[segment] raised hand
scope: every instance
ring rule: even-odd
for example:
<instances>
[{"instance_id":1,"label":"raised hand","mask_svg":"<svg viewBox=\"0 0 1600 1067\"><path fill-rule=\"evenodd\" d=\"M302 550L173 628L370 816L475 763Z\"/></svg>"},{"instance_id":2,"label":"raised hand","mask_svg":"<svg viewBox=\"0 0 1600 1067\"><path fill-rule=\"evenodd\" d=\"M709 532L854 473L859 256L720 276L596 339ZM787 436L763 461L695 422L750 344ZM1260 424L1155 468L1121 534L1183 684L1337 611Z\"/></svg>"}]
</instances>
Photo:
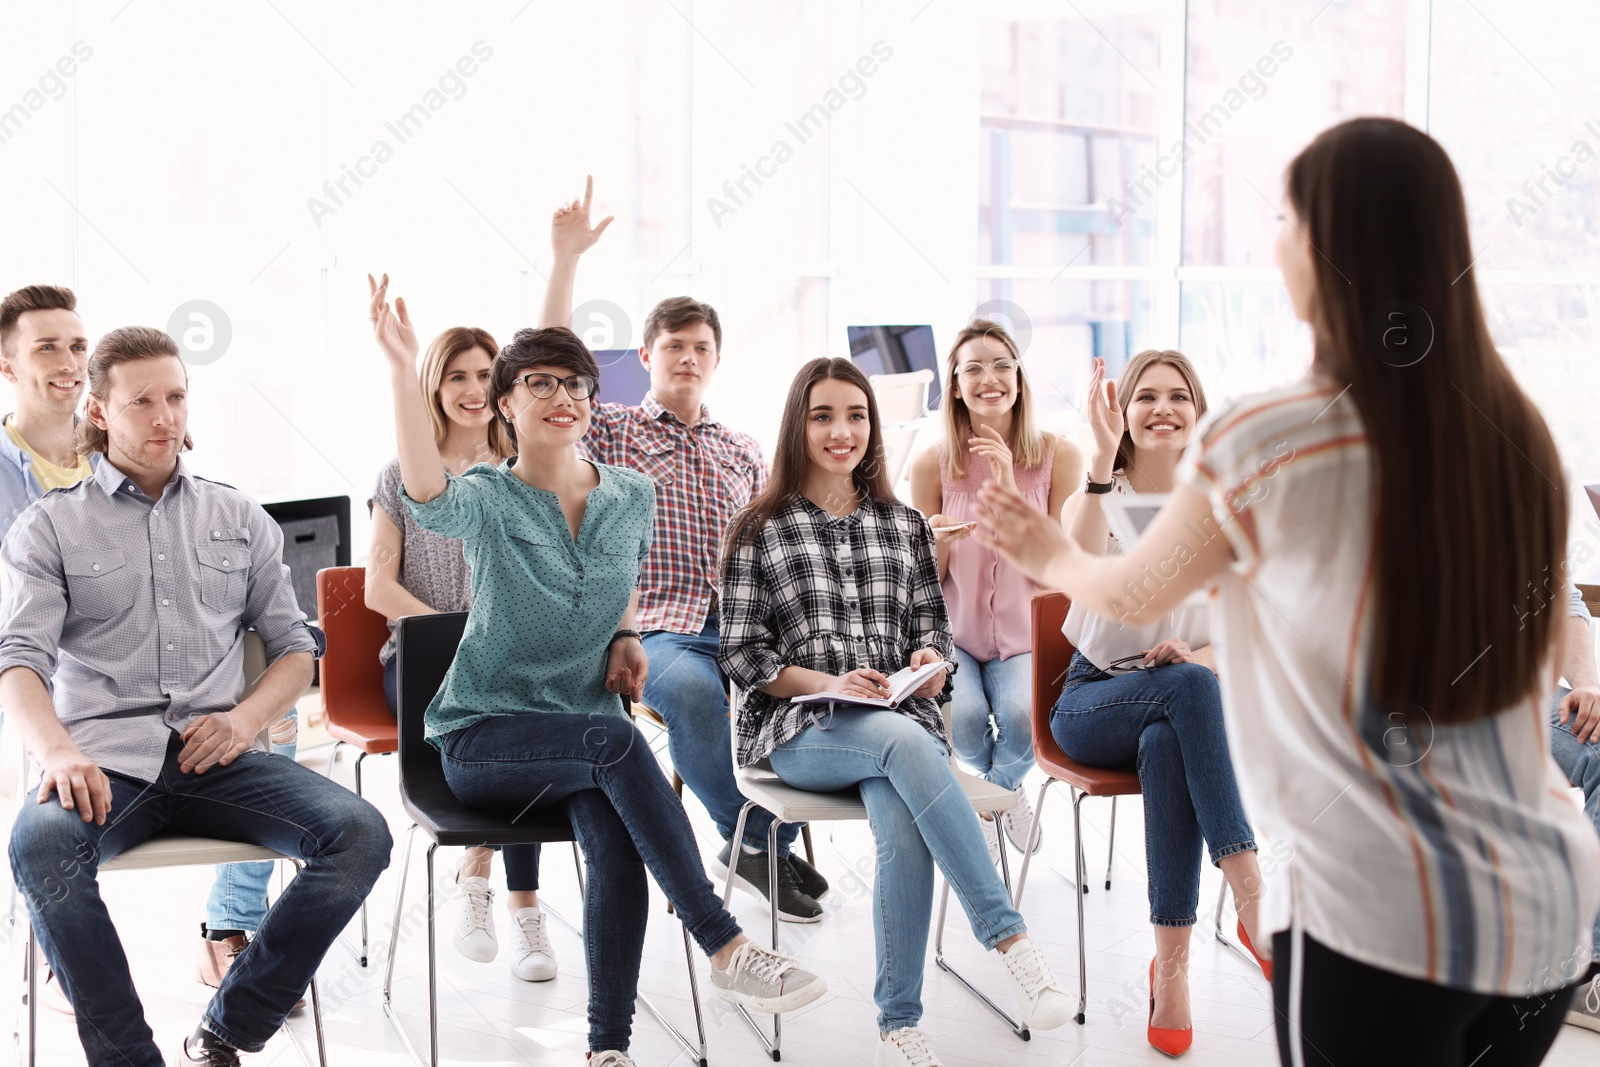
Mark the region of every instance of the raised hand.
<instances>
[{"instance_id":1,"label":"raised hand","mask_svg":"<svg viewBox=\"0 0 1600 1067\"><path fill-rule=\"evenodd\" d=\"M386 273L379 282L368 274L370 294L369 316L377 343L394 366L405 368L414 367L419 348L416 336L403 298L398 298L392 307L387 301L389 279Z\"/></svg>"},{"instance_id":2,"label":"raised hand","mask_svg":"<svg viewBox=\"0 0 1600 1067\"><path fill-rule=\"evenodd\" d=\"M615 217L609 215L591 229L590 222L593 180L591 176L586 176L585 192L581 201L574 200L557 208L552 219L552 249L557 258L577 257L595 245Z\"/></svg>"},{"instance_id":3,"label":"raised hand","mask_svg":"<svg viewBox=\"0 0 1600 1067\"><path fill-rule=\"evenodd\" d=\"M991 426L982 426L968 442L969 451L982 456L988 461L990 469L989 481L1002 486L1015 489L1016 485L1014 473L1014 457L1002 434Z\"/></svg>"},{"instance_id":4,"label":"raised hand","mask_svg":"<svg viewBox=\"0 0 1600 1067\"><path fill-rule=\"evenodd\" d=\"M1125 429L1123 414L1117 398L1116 382L1105 378L1105 360L1097 357L1093 362L1093 369L1086 399L1088 421L1094 437L1094 452L1090 466L1091 473L1103 473L1110 470Z\"/></svg>"}]
</instances>

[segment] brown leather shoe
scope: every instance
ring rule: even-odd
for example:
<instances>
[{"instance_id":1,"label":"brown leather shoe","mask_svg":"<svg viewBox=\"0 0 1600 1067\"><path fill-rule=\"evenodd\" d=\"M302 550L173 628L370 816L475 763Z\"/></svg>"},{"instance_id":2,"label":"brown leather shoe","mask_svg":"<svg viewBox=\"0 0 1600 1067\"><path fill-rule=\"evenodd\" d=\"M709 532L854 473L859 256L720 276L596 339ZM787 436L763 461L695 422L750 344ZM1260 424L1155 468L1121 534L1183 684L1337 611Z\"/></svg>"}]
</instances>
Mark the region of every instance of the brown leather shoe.
<instances>
[{"instance_id":1,"label":"brown leather shoe","mask_svg":"<svg viewBox=\"0 0 1600 1067\"><path fill-rule=\"evenodd\" d=\"M246 934L238 934L219 941L211 940L203 935L197 955L197 980L212 988L218 988L236 959L251 944ZM303 1009L307 1001L302 996L290 1011Z\"/></svg>"}]
</instances>

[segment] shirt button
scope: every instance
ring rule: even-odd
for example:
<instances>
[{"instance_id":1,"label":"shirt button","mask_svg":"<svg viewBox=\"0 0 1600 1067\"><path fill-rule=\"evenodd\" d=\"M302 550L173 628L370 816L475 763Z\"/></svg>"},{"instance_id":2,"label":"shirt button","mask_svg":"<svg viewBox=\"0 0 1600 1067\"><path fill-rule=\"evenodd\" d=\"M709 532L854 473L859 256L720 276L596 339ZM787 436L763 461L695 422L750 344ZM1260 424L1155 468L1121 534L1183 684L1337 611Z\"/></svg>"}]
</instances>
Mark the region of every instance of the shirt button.
<instances>
[{"instance_id":1,"label":"shirt button","mask_svg":"<svg viewBox=\"0 0 1600 1067\"><path fill-rule=\"evenodd\" d=\"M130 493L137 492L137 487L131 484L127 486L127 489Z\"/></svg>"},{"instance_id":2,"label":"shirt button","mask_svg":"<svg viewBox=\"0 0 1600 1067\"><path fill-rule=\"evenodd\" d=\"M220 532L215 530L211 532L212 539L220 539Z\"/></svg>"},{"instance_id":3,"label":"shirt button","mask_svg":"<svg viewBox=\"0 0 1600 1067\"><path fill-rule=\"evenodd\" d=\"M154 515L159 515L161 511L157 508L152 510Z\"/></svg>"},{"instance_id":4,"label":"shirt button","mask_svg":"<svg viewBox=\"0 0 1600 1067\"><path fill-rule=\"evenodd\" d=\"M93 564L91 568L95 571L99 571L101 568L99 564Z\"/></svg>"},{"instance_id":5,"label":"shirt button","mask_svg":"<svg viewBox=\"0 0 1600 1067\"><path fill-rule=\"evenodd\" d=\"M168 651L174 650L174 646L172 643L168 643L166 647Z\"/></svg>"},{"instance_id":6,"label":"shirt button","mask_svg":"<svg viewBox=\"0 0 1600 1067\"><path fill-rule=\"evenodd\" d=\"M169 599L164 598L161 602L163 606L168 606L170 603Z\"/></svg>"},{"instance_id":7,"label":"shirt button","mask_svg":"<svg viewBox=\"0 0 1600 1067\"><path fill-rule=\"evenodd\" d=\"M229 560L223 558L222 562L223 566L229 566Z\"/></svg>"},{"instance_id":8,"label":"shirt button","mask_svg":"<svg viewBox=\"0 0 1600 1067\"><path fill-rule=\"evenodd\" d=\"M158 554L158 560L163 561L167 558L164 554Z\"/></svg>"}]
</instances>

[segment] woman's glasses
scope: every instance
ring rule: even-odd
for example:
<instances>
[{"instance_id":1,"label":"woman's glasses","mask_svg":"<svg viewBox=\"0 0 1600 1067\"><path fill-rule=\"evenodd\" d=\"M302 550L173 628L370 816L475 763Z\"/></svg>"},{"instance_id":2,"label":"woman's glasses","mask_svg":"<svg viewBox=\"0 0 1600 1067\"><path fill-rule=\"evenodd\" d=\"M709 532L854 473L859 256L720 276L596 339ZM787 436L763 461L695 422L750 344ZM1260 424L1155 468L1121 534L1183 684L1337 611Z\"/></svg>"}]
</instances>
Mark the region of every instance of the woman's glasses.
<instances>
[{"instance_id":1,"label":"woman's glasses","mask_svg":"<svg viewBox=\"0 0 1600 1067\"><path fill-rule=\"evenodd\" d=\"M558 386L565 388L568 396L575 400L583 400L593 396L599 383L591 376L579 374L561 378L545 373L529 373L513 380L523 383L533 396L540 399L550 398L554 395Z\"/></svg>"},{"instance_id":2,"label":"woman's glasses","mask_svg":"<svg viewBox=\"0 0 1600 1067\"><path fill-rule=\"evenodd\" d=\"M976 383L982 380L986 370L992 370L997 378L1007 379L1015 377L1019 365L1015 360L1001 359L989 364L977 362L970 362L962 365L957 373L964 382Z\"/></svg>"}]
</instances>

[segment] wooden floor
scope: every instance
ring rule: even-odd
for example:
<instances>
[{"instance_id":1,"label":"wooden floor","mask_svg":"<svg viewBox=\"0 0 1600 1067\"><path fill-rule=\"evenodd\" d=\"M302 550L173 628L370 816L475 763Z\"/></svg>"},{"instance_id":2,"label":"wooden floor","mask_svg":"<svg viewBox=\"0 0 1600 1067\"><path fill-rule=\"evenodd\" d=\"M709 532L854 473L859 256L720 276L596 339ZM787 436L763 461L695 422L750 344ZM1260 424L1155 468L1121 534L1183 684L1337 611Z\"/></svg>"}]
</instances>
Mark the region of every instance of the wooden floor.
<instances>
[{"instance_id":1,"label":"wooden floor","mask_svg":"<svg viewBox=\"0 0 1600 1067\"><path fill-rule=\"evenodd\" d=\"M1103 889L1109 803L1091 800L1084 805L1092 888L1086 899L1089 996L1087 1024L1066 1026L1022 1042L932 961L931 943L924 986L925 1028L948 1067L1050 1065L1054 1067L1119 1067L1170 1062L1145 1043L1146 969L1154 947L1147 919L1140 807L1125 800L1120 807L1112 890ZM526 984L510 974L505 912L497 900L503 957L488 965L466 961L449 946L454 914L446 904L440 919L439 1002L442 1060L455 1065L583 1064L586 1031L583 957L579 936L557 922L552 933L561 973L552 983ZM875 856L864 824L815 825L818 865L833 882L824 923L782 926L783 948L826 977L831 990L822 1000L784 1019L783 1062L801 1067L871 1063L875 1043L874 971L869 889ZM210 873L193 870L107 874L102 888L129 952L150 1022L170 1063L210 994L194 980L193 955ZM1196 1042L1182 1062L1202 1067L1266 1067L1277 1063L1269 987L1257 971L1214 942L1203 919L1195 935L1191 972ZM393 913L396 870L391 867L372 896L373 966L362 970L349 950L332 949L320 972L331 1064L400 1066L408 1060L381 1007L381 968ZM1071 825L1064 793L1052 793L1042 853L1033 867L1022 911L1059 976L1076 989L1077 947L1073 893L1058 870L1070 870ZM640 986L680 1027L692 1028L680 929L653 888L653 908ZM397 960L396 1003L413 1042L425 1043L427 1014L421 848L414 854L404 922L413 935L402 939ZM704 995L710 1062L715 1067L752 1067L769 1062L741 1018ZM975 983L1008 1009L1013 1002L1001 963L978 948L960 911L953 910L947 953ZM541 900L571 919L581 914L570 849L549 845L542 866ZM633 1054L642 1067L689 1067L688 1057L642 1009L636 1018ZM75 1030L67 1017L41 1010L39 1064L83 1064ZM397 801L393 758L370 758L364 763L365 794L387 814L398 841L407 826ZM1571 1067L1600 1065L1600 1034L1566 1026L1546 1063ZM754 899L736 893L733 909L749 933L765 941L768 915ZM252 1065L301 1063L288 1035L280 1033ZM709 860L716 834L692 796L686 803ZM309 1012L291 1017L290 1027L307 1057L313 1050ZM460 852L439 853L440 885L450 882ZM1208 865L1201 901L1214 903L1219 883ZM320 769L327 750L312 749L301 758ZM15 962L18 937L3 928ZM704 994L707 964L695 954ZM349 766L340 764L339 779L350 784Z\"/></svg>"}]
</instances>

